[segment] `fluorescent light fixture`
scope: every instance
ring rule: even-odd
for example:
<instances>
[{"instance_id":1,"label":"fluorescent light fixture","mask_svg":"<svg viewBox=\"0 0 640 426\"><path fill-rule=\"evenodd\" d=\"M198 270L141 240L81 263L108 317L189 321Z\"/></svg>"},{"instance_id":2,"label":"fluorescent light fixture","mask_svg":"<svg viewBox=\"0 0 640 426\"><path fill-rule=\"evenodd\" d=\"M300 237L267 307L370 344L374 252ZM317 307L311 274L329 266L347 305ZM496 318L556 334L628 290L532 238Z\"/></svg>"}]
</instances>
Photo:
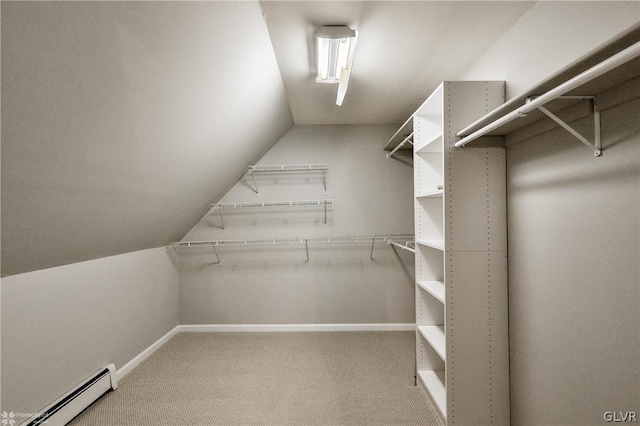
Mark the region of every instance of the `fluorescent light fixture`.
<instances>
[{"instance_id":1,"label":"fluorescent light fixture","mask_svg":"<svg viewBox=\"0 0 640 426\"><path fill-rule=\"evenodd\" d=\"M316 40L317 60L317 73L316 82L321 83L330 83L339 84L336 105L342 105L347 89L355 52L358 32L346 26L323 26L318 28L314 34Z\"/></svg>"}]
</instances>

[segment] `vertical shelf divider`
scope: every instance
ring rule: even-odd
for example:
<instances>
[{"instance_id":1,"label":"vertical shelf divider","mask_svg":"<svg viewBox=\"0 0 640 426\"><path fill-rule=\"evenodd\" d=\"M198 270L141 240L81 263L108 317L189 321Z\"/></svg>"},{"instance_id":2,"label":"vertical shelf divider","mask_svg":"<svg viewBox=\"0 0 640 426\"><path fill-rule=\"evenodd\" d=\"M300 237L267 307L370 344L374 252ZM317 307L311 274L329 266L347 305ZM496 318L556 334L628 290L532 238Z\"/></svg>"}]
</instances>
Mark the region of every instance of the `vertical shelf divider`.
<instances>
[{"instance_id":1,"label":"vertical shelf divider","mask_svg":"<svg viewBox=\"0 0 640 426\"><path fill-rule=\"evenodd\" d=\"M458 139L456 132L504 102L504 82L443 82L413 115L414 147L414 195L416 258L416 375L444 424L486 424L509 425L509 395L507 315L505 151L502 140L478 145L474 148L457 149L453 146Z\"/></svg>"}]
</instances>

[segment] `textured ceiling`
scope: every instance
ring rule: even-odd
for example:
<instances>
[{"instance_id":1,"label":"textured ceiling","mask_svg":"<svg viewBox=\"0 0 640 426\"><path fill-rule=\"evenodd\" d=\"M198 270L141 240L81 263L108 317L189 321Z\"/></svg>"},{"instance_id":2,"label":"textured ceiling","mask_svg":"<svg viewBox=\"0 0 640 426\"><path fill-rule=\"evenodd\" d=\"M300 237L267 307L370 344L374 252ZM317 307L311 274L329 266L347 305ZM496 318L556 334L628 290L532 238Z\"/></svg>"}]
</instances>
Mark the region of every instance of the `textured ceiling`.
<instances>
[{"instance_id":1,"label":"textured ceiling","mask_svg":"<svg viewBox=\"0 0 640 426\"><path fill-rule=\"evenodd\" d=\"M456 80L532 6L535 2L495 2L371 1L367 2L345 1L332 2L322 1L262 1L261 3L295 123L299 125L312 124L395 123L404 121L442 80ZM335 106L337 85L315 83L315 70L313 44L313 32L318 26L344 24L360 31L357 49L348 90L343 106Z\"/></svg>"}]
</instances>

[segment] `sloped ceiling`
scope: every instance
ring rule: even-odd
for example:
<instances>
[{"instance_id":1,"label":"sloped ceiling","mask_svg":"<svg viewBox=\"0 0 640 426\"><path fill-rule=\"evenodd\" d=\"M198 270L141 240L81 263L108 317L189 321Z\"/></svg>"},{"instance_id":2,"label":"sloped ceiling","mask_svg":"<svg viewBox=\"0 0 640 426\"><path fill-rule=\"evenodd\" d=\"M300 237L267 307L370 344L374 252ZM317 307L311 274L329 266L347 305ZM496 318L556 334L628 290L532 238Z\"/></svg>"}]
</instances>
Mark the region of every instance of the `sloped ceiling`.
<instances>
[{"instance_id":1,"label":"sloped ceiling","mask_svg":"<svg viewBox=\"0 0 640 426\"><path fill-rule=\"evenodd\" d=\"M261 5L265 13L268 27L296 125L318 124L396 123L405 121L442 80L456 80L536 2L510 1L489 2L479 1L464 2L454 1L336 1L262 1ZM315 83L315 65L313 35L314 30L321 25L347 25L359 31L358 44L347 95L341 108L335 105L337 85Z\"/></svg>"},{"instance_id":2,"label":"sloped ceiling","mask_svg":"<svg viewBox=\"0 0 640 426\"><path fill-rule=\"evenodd\" d=\"M1 2L2 115L1 206L3 276L164 245L181 239L208 209L209 203L219 200L283 134L295 124L390 123L404 121L442 79L456 79L532 5L528 2L301 2L214 1L208 2ZM336 86L313 83L313 29L322 24L347 24L361 31L352 78L343 108L334 106Z\"/></svg>"},{"instance_id":3,"label":"sloped ceiling","mask_svg":"<svg viewBox=\"0 0 640 426\"><path fill-rule=\"evenodd\" d=\"M245 173L247 165L255 162L294 124L259 3L251 2L2 2L2 154L1 175L2 276L163 245L181 239L206 211L209 204L221 198Z\"/></svg>"}]
</instances>

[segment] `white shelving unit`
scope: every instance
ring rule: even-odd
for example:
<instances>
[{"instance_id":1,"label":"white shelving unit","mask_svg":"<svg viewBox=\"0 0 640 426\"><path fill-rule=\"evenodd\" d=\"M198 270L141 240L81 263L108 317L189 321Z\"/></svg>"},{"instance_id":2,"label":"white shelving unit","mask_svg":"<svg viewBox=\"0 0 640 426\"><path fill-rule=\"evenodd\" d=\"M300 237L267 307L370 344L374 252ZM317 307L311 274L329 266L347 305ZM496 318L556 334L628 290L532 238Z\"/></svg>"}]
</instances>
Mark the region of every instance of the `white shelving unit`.
<instances>
[{"instance_id":1,"label":"white shelving unit","mask_svg":"<svg viewBox=\"0 0 640 426\"><path fill-rule=\"evenodd\" d=\"M416 362L419 381L446 424L509 424L509 398L507 312L505 157L502 140L481 143L473 148L458 149L453 146L458 139L456 132L504 102L504 82L443 82L413 115L416 267Z\"/></svg>"}]
</instances>

